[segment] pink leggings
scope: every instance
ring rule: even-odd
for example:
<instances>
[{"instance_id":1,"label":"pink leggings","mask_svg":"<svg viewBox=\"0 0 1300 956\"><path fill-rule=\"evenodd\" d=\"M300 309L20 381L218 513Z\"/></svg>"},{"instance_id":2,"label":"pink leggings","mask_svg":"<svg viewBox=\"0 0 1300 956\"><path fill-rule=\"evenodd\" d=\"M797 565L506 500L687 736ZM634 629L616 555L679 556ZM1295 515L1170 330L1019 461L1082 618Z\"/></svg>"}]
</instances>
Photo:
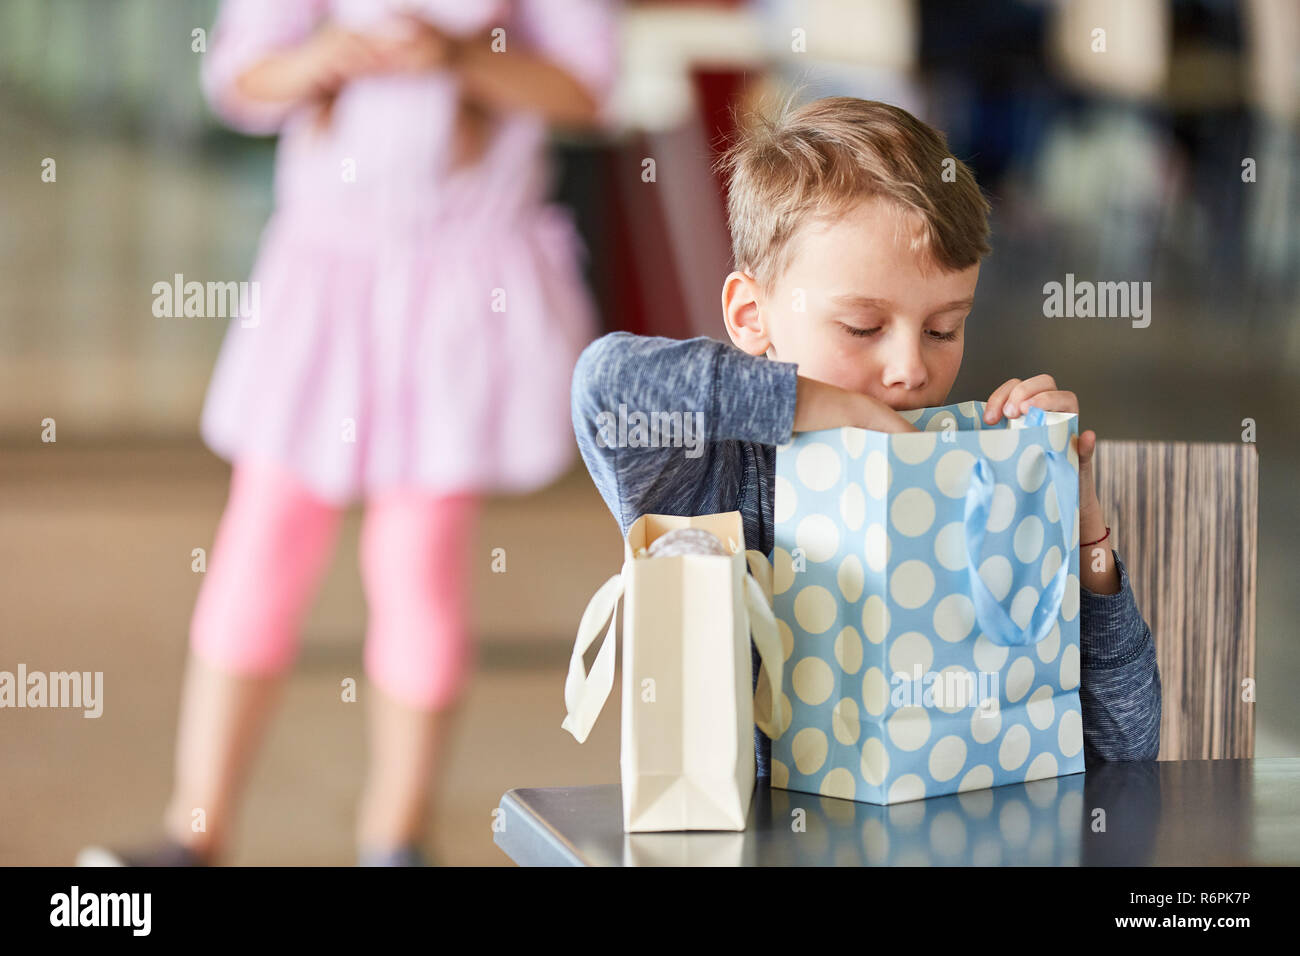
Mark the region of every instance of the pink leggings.
<instances>
[{"instance_id":1,"label":"pink leggings","mask_svg":"<svg viewBox=\"0 0 1300 956\"><path fill-rule=\"evenodd\" d=\"M393 489L368 498L361 528L360 565L369 614L364 656L364 669L374 684L396 699L422 709L439 709L455 701L467 682L477 659L468 628L470 538L479 501L474 494L434 495L415 489ZM331 558L343 509L314 497L295 477L268 463L241 460L233 469L231 489L193 614L190 637L192 651L212 665L241 674L282 674L296 657L302 622Z\"/></svg>"}]
</instances>

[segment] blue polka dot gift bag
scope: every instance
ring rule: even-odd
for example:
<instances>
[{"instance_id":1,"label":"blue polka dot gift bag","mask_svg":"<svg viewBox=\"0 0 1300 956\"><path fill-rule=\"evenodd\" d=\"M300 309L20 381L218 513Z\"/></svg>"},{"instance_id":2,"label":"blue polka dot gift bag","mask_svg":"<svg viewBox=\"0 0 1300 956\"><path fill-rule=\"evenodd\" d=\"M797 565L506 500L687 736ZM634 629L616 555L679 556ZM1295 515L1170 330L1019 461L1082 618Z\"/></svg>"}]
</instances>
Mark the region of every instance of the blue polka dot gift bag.
<instances>
[{"instance_id":1,"label":"blue polka dot gift bag","mask_svg":"<svg viewBox=\"0 0 1300 956\"><path fill-rule=\"evenodd\" d=\"M776 451L773 607L783 643L787 725L771 745L772 786L883 805L1081 772L1084 768L1080 699L1077 415L1031 409L1025 416L985 426L981 401L902 412L921 433L891 434L849 427L799 433Z\"/></svg>"}]
</instances>

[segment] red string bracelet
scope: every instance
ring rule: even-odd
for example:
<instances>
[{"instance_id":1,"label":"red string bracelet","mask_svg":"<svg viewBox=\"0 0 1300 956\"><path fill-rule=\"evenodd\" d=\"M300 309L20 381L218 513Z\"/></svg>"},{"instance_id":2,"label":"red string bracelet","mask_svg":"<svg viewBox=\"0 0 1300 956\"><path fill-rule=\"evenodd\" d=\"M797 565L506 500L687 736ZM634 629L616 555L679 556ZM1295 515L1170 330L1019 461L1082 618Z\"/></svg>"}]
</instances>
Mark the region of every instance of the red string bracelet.
<instances>
[{"instance_id":1,"label":"red string bracelet","mask_svg":"<svg viewBox=\"0 0 1300 956\"><path fill-rule=\"evenodd\" d=\"M1083 543L1080 547L1086 547L1098 544L1105 540L1109 535L1111 530L1109 526L1106 526L1106 533L1100 538L1095 541Z\"/></svg>"}]
</instances>

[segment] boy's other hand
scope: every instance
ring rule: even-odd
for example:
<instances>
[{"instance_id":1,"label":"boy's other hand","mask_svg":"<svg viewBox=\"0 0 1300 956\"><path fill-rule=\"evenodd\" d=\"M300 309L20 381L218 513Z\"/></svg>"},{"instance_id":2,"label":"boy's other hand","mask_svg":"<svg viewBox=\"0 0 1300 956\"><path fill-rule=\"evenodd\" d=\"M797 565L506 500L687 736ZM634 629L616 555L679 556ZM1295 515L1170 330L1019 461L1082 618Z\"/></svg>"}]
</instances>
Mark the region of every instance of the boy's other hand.
<instances>
[{"instance_id":1,"label":"boy's other hand","mask_svg":"<svg viewBox=\"0 0 1300 956\"><path fill-rule=\"evenodd\" d=\"M1079 405L1075 393L1058 389L1052 375L1040 374L1027 380L1011 379L996 388L986 403L984 421L989 425L995 424L1003 418L1017 418L1026 413L1031 406L1045 410L1079 414ZM1096 433L1091 430L1079 433L1075 442L1079 461L1081 515L1085 515L1098 511L1091 463L1096 445Z\"/></svg>"}]
</instances>

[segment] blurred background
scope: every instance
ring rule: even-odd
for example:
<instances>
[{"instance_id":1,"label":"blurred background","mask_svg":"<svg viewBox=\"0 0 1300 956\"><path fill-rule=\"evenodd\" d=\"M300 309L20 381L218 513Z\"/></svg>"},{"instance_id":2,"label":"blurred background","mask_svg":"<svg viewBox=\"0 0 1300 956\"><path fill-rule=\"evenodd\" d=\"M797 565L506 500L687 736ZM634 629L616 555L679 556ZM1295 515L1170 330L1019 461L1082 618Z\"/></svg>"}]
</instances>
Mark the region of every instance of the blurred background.
<instances>
[{"instance_id":1,"label":"blurred background","mask_svg":"<svg viewBox=\"0 0 1300 956\"><path fill-rule=\"evenodd\" d=\"M1009 0L975 5L953 0L789 0L622 3L617 123L603 135L555 135L553 195L573 209L590 252L586 268L605 330L722 337L718 290L731 265L721 189L709 164L731 125L730 106L798 83L802 99L845 94L897 103L947 132L952 150L972 167L994 206L994 253L984 266L954 400L983 399L1002 380L1047 371L1080 396L1082 425L1103 438L1239 442L1244 417L1257 421L1260 458L1257 757L1300 754L1300 702L1287 688L1299 669L1297 569L1300 375L1300 6L1290 0ZM199 576L190 570L192 548L209 546L228 490L230 469L198 440L198 416L227 321L160 319L151 314L152 284L177 274L244 280L271 207L274 140L237 135L218 124L200 97L192 30L212 27L216 0L0 0L0 669L104 671L105 715L91 722L72 710L0 712L0 864L68 864L86 841L134 840L155 832L170 785L181 671ZM568 650L587 598L622 563L621 536L575 453L572 472L542 493L490 501L479 530L475 612L481 663L441 780L433 843L449 864L508 864L492 842L490 813L507 788L616 782L619 773L617 703L581 747L560 728ZM359 675L366 610L357 568L358 509L352 511L307 626L301 653L247 790L231 863L348 864L366 751L362 709L338 706L339 674ZM1043 319L1043 285L1065 276L1152 282L1152 324L1143 330L1123 321ZM509 550L509 574L489 573L492 548ZM658 183L641 182L642 157L656 158ZM41 442L42 419L58 421L58 443ZM57 182L41 181L45 158L57 159ZM1106 53L1094 51L1096 28L1106 30Z\"/></svg>"}]
</instances>

